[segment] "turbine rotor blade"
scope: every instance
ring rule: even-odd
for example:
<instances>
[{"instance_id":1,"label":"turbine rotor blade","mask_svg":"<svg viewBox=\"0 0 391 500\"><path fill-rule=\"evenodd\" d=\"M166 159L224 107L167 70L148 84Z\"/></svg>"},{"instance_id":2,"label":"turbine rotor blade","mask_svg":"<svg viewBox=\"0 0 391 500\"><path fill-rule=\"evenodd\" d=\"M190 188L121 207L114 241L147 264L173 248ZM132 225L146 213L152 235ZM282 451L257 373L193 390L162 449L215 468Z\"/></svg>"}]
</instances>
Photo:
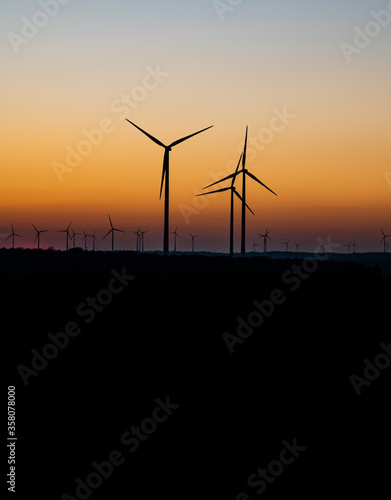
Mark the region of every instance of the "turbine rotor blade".
<instances>
[{"instance_id":1,"label":"turbine rotor blade","mask_svg":"<svg viewBox=\"0 0 391 500\"><path fill-rule=\"evenodd\" d=\"M114 230L112 229L109 231L108 232L102 239L103 240Z\"/></svg>"},{"instance_id":2,"label":"turbine rotor blade","mask_svg":"<svg viewBox=\"0 0 391 500\"><path fill-rule=\"evenodd\" d=\"M108 215L111 227L113 230L113 226L112 221L110 215Z\"/></svg>"},{"instance_id":3,"label":"turbine rotor blade","mask_svg":"<svg viewBox=\"0 0 391 500\"><path fill-rule=\"evenodd\" d=\"M254 175L247 171L247 175L260 184L268 190L273 194L276 196L279 196L267 186L263 183L256 177Z\"/></svg>"},{"instance_id":4,"label":"turbine rotor blade","mask_svg":"<svg viewBox=\"0 0 391 500\"><path fill-rule=\"evenodd\" d=\"M158 145L164 148L166 148L166 146L160 141L142 129L129 120L127 118L126 121L127 121L144 134L148 137L154 142Z\"/></svg>"},{"instance_id":5,"label":"turbine rotor blade","mask_svg":"<svg viewBox=\"0 0 391 500\"><path fill-rule=\"evenodd\" d=\"M230 179L237 176L238 175L244 171L242 170L239 171L234 173L211 184L203 188L204 189L210 188L211 187L215 185Z\"/></svg>"},{"instance_id":6,"label":"turbine rotor blade","mask_svg":"<svg viewBox=\"0 0 391 500\"><path fill-rule=\"evenodd\" d=\"M242 152L236 169L235 171L235 175L238 172L240 164L242 160L243 156L243 152ZM232 178L231 188L232 187L234 187L235 179L236 181L236 176Z\"/></svg>"},{"instance_id":7,"label":"turbine rotor blade","mask_svg":"<svg viewBox=\"0 0 391 500\"><path fill-rule=\"evenodd\" d=\"M166 149L165 151L163 164L162 177L161 181L160 194L159 199L161 199L163 188L163 186L167 170L168 170L169 162L169 150Z\"/></svg>"},{"instance_id":8,"label":"turbine rotor blade","mask_svg":"<svg viewBox=\"0 0 391 500\"><path fill-rule=\"evenodd\" d=\"M248 129L248 125L246 128L245 142L243 154L243 169L245 169L246 161L247 151L247 147Z\"/></svg>"},{"instance_id":9,"label":"turbine rotor blade","mask_svg":"<svg viewBox=\"0 0 391 500\"><path fill-rule=\"evenodd\" d=\"M233 189L230 187L226 188L224 188L210 192L204 193L195 196L198 197L212 194L219 193L231 190Z\"/></svg>"},{"instance_id":10,"label":"turbine rotor blade","mask_svg":"<svg viewBox=\"0 0 391 500\"><path fill-rule=\"evenodd\" d=\"M213 127L214 126L210 126L208 127L203 129L199 131L185 137L171 143L168 147L172 148L173 147L193 137Z\"/></svg>"},{"instance_id":11,"label":"turbine rotor blade","mask_svg":"<svg viewBox=\"0 0 391 500\"><path fill-rule=\"evenodd\" d=\"M233 191L236 196L243 202L243 199L236 190L235 188ZM245 205L250 212L254 215L255 215L253 211L251 209L247 204L246 202Z\"/></svg>"}]
</instances>

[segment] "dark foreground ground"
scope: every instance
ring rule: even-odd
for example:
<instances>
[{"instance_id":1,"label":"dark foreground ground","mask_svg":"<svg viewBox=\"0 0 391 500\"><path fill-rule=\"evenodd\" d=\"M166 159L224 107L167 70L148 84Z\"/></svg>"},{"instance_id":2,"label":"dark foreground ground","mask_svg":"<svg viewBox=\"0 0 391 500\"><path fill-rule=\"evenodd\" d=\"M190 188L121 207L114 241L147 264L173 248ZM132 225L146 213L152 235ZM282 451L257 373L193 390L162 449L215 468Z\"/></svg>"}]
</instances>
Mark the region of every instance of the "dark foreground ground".
<instances>
[{"instance_id":1,"label":"dark foreground ground","mask_svg":"<svg viewBox=\"0 0 391 500\"><path fill-rule=\"evenodd\" d=\"M157 254L13 251L0 251L0 282L3 352L6 363L6 386L16 386L16 498L181 499L332 498L336 496L383 499L390 497L390 356L381 345L390 345L390 256L370 254L366 262L323 256L324 262L296 259L236 258L189 255L163 257ZM358 377L354 388L351 375Z\"/></svg>"}]
</instances>

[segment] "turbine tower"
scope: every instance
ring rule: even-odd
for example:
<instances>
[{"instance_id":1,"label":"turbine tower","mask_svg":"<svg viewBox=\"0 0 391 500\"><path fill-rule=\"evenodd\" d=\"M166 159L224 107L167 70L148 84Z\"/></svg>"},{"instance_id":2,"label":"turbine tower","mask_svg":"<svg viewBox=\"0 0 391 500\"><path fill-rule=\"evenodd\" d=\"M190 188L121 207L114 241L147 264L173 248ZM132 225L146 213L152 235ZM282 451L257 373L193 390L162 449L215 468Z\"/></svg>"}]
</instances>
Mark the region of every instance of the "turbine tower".
<instances>
[{"instance_id":1,"label":"turbine tower","mask_svg":"<svg viewBox=\"0 0 391 500\"><path fill-rule=\"evenodd\" d=\"M70 236L69 230L72 223L72 221L65 230L60 230L57 232L62 232L66 233L66 250L67 252L69 248L69 244L68 244Z\"/></svg>"},{"instance_id":2,"label":"turbine tower","mask_svg":"<svg viewBox=\"0 0 391 500\"><path fill-rule=\"evenodd\" d=\"M283 242L284 245L286 245L286 251L289 252L289 246L290 240L286 241L288 242Z\"/></svg>"},{"instance_id":3,"label":"turbine tower","mask_svg":"<svg viewBox=\"0 0 391 500\"><path fill-rule=\"evenodd\" d=\"M248 127L246 127L246 131L245 140L244 150L242 158L242 169L208 186L203 189L206 189L214 185L227 180L235 177L241 174L243 175L242 180L242 223L241 246L241 253L245 255L246 247L246 176L247 176L254 180L268 190L273 194L277 196L275 192L274 192L263 183L256 177L246 169L247 144L248 134Z\"/></svg>"},{"instance_id":4,"label":"turbine tower","mask_svg":"<svg viewBox=\"0 0 391 500\"><path fill-rule=\"evenodd\" d=\"M141 229L140 227L137 231L133 231L133 234L136 234L136 251L139 252L141 247L140 241L141 235Z\"/></svg>"},{"instance_id":5,"label":"turbine tower","mask_svg":"<svg viewBox=\"0 0 391 500\"><path fill-rule=\"evenodd\" d=\"M143 231L140 230L141 240L141 250L143 254L144 252L144 235L149 232L149 230Z\"/></svg>"},{"instance_id":6,"label":"turbine tower","mask_svg":"<svg viewBox=\"0 0 391 500\"><path fill-rule=\"evenodd\" d=\"M88 251L88 245L87 247L88 239L89 235L85 233L84 229L83 231L84 237L83 236L84 246L84 250L87 251Z\"/></svg>"},{"instance_id":7,"label":"turbine tower","mask_svg":"<svg viewBox=\"0 0 391 500\"><path fill-rule=\"evenodd\" d=\"M259 244L255 244L257 243L253 240L253 245L252 250L253 248L253 253L256 253L256 249L258 245Z\"/></svg>"},{"instance_id":8,"label":"turbine tower","mask_svg":"<svg viewBox=\"0 0 391 500\"><path fill-rule=\"evenodd\" d=\"M50 231L48 230L43 230L39 231L32 223L32 225L35 230L37 234L36 235L36 239L35 237L34 243L37 242L37 248L40 249L40 234L46 232Z\"/></svg>"},{"instance_id":9,"label":"turbine tower","mask_svg":"<svg viewBox=\"0 0 391 500\"><path fill-rule=\"evenodd\" d=\"M299 247L302 246L303 243L300 243L294 242L296 246L296 253L300 252L299 251Z\"/></svg>"},{"instance_id":10,"label":"turbine tower","mask_svg":"<svg viewBox=\"0 0 391 500\"><path fill-rule=\"evenodd\" d=\"M14 228L12 224L11 229L12 227L12 231L11 234L5 239L7 240L12 237L12 247L14 250L15 246L15 236L20 238L22 237L14 232Z\"/></svg>"},{"instance_id":11,"label":"turbine tower","mask_svg":"<svg viewBox=\"0 0 391 500\"><path fill-rule=\"evenodd\" d=\"M387 238L390 238L391 236L391 235L387 235L384 233L382 229L381 228L381 232L383 236L383 237L380 243L383 243L384 247L384 253L387 253Z\"/></svg>"},{"instance_id":12,"label":"turbine tower","mask_svg":"<svg viewBox=\"0 0 391 500\"><path fill-rule=\"evenodd\" d=\"M96 243L97 240L96 235L96 231L93 231L95 232L91 235L89 236L92 238L93 242L93 251L95 251Z\"/></svg>"},{"instance_id":13,"label":"turbine tower","mask_svg":"<svg viewBox=\"0 0 391 500\"><path fill-rule=\"evenodd\" d=\"M236 176L232 178L231 186L226 188L221 189L198 195L196 196L204 196L208 195L227 191L231 191L230 200L230 256L233 256L234 251L233 247L234 233L234 195L238 197L238 198L243 204L243 200L237 191L234 185L236 178ZM242 160L243 152L239 160L235 173L237 173L239 169ZM248 205L246 204L247 209L254 215L254 214Z\"/></svg>"},{"instance_id":14,"label":"turbine tower","mask_svg":"<svg viewBox=\"0 0 391 500\"><path fill-rule=\"evenodd\" d=\"M73 249L77 248L76 247L76 236L82 234L80 233L74 232L72 228L71 229L72 233L71 240L73 240Z\"/></svg>"},{"instance_id":15,"label":"turbine tower","mask_svg":"<svg viewBox=\"0 0 391 500\"><path fill-rule=\"evenodd\" d=\"M264 239L264 253L267 253L267 242L268 238L270 241L271 239L269 235L271 232L267 227L265 234L262 234L258 233L259 237L263 237Z\"/></svg>"},{"instance_id":16,"label":"turbine tower","mask_svg":"<svg viewBox=\"0 0 391 500\"><path fill-rule=\"evenodd\" d=\"M192 242L192 253L194 253L194 246L195 238L199 237L199 235L193 235L190 233L188 234L191 236Z\"/></svg>"},{"instance_id":17,"label":"turbine tower","mask_svg":"<svg viewBox=\"0 0 391 500\"><path fill-rule=\"evenodd\" d=\"M165 150L160 191L160 200L162 195L163 187L164 182L165 184L165 194L164 217L164 232L163 249L165 254L169 254L169 162L170 152L172 148L189 139L213 127L211 126L206 128L202 130L180 139L168 145L163 144L163 143L136 125L132 122L130 120L126 119L128 122L148 137L156 144L164 148Z\"/></svg>"},{"instance_id":18,"label":"turbine tower","mask_svg":"<svg viewBox=\"0 0 391 500\"><path fill-rule=\"evenodd\" d=\"M102 239L103 241L110 233L112 237L112 252L114 252L114 233L117 232L125 233L127 232L116 228L114 228L110 215L108 215L109 220L111 228Z\"/></svg>"}]
</instances>

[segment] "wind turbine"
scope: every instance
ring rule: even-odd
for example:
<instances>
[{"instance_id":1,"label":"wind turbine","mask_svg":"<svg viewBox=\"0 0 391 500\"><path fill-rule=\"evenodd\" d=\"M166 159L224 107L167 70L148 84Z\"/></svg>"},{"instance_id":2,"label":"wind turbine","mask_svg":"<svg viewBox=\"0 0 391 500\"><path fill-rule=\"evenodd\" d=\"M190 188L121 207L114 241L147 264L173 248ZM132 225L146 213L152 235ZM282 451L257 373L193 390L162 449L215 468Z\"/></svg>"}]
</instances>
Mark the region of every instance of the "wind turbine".
<instances>
[{"instance_id":1,"label":"wind turbine","mask_svg":"<svg viewBox=\"0 0 391 500\"><path fill-rule=\"evenodd\" d=\"M7 240L12 237L12 247L14 250L15 246L15 236L20 238L22 237L14 232L14 228L12 224L11 228L12 226L12 230L11 234L5 239Z\"/></svg>"},{"instance_id":2,"label":"wind turbine","mask_svg":"<svg viewBox=\"0 0 391 500\"><path fill-rule=\"evenodd\" d=\"M148 233L149 231L150 230L142 231L140 229L141 241L141 250L143 254L144 252L144 234Z\"/></svg>"},{"instance_id":3,"label":"wind turbine","mask_svg":"<svg viewBox=\"0 0 391 500\"><path fill-rule=\"evenodd\" d=\"M277 197L277 195L256 177L246 169L247 144L248 132L248 125L246 129L245 141L244 150L242 158L242 169L204 188L204 190L214 185L237 176L243 173L242 182L242 223L241 246L241 253L245 255L246 247L246 236L245 238L246 232L246 175L264 187Z\"/></svg>"},{"instance_id":4,"label":"wind turbine","mask_svg":"<svg viewBox=\"0 0 391 500\"><path fill-rule=\"evenodd\" d=\"M230 202L230 256L233 256L234 250L233 251L234 228L234 194L238 197L241 202L243 202L242 198L237 191L234 185L236 178L236 176L232 178L231 186L229 187L198 195L196 196L203 196L227 191L231 191ZM240 164L242 160L243 152L239 160L235 173L237 173L239 169ZM246 204L247 209L254 215L254 214L248 205Z\"/></svg>"},{"instance_id":5,"label":"wind turbine","mask_svg":"<svg viewBox=\"0 0 391 500\"><path fill-rule=\"evenodd\" d=\"M133 234L136 234L137 239L136 242L136 251L138 252L140 251L141 243L140 239L141 235L141 229L140 227L137 231L133 231Z\"/></svg>"},{"instance_id":6,"label":"wind turbine","mask_svg":"<svg viewBox=\"0 0 391 500\"><path fill-rule=\"evenodd\" d=\"M299 247L302 246L303 243L300 243L294 242L296 246L296 253L300 252L299 251Z\"/></svg>"},{"instance_id":7,"label":"wind turbine","mask_svg":"<svg viewBox=\"0 0 391 500\"><path fill-rule=\"evenodd\" d=\"M72 233L71 240L73 240L73 249L77 248L76 247L76 236L82 234L80 233L74 232L72 228L71 229Z\"/></svg>"},{"instance_id":8,"label":"wind turbine","mask_svg":"<svg viewBox=\"0 0 391 500\"><path fill-rule=\"evenodd\" d=\"M191 237L192 241L192 253L194 253L194 242L195 238L199 237L199 235L193 235L190 233L189 233Z\"/></svg>"},{"instance_id":9,"label":"wind turbine","mask_svg":"<svg viewBox=\"0 0 391 500\"><path fill-rule=\"evenodd\" d=\"M87 247L88 239L89 235L85 233L84 229L83 231L84 237L83 236L84 246L84 250L87 251L88 251L88 245Z\"/></svg>"},{"instance_id":10,"label":"wind turbine","mask_svg":"<svg viewBox=\"0 0 391 500\"><path fill-rule=\"evenodd\" d=\"M258 233L259 237L263 237L264 239L264 253L267 253L267 242L268 238L270 241L271 239L269 236L269 235L271 232L267 227L265 234L262 234Z\"/></svg>"},{"instance_id":11,"label":"wind turbine","mask_svg":"<svg viewBox=\"0 0 391 500\"><path fill-rule=\"evenodd\" d=\"M391 235L386 235L381 228L381 232L383 236L383 237L380 243L383 243L384 245L384 253L387 253L387 238L391 237Z\"/></svg>"},{"instance_id":12,"label":"wind turbine","mask_svg":"<svg viewBox=\"0 0 391 500\"><path fill-rule=\"evenodd\" d=\"M259 244L255 244L257 243L253 240L253 245L252 249L253 247L253 252L256 253L256 249L258 245Z\"/></svg>"},{"instance_id":13,"label":"wind turbine","mask_svg":"<svg viewBox=\"0 0 391 500\"><path fill-rule=\"evenodd\" d=\"M286 241L288 242L283 242L284 245L286 245L286 251L289 252L289 246L290 240Z\"/></svg>"},{"instance_id":14,"label":"wind turbine","mask_svg":"<svg viewBox=\"0 0 391 500\"><path fill-rule=\"evenodd\" d=\"M114 250L114 234L117 230L117 232L125 233L127 232L113 227L112 221L110 215L108 215L110 223L111 228L102 239L103 241L111 232L112 238L112 253Z\"/></svg>"},{"instance_id":15,"label":"wind turbine","mask_svg":"<svg viewBox=\"0 0 391 500\"><path fill-rule=\"evenodd\" d=\"M148 137L154 142L165 149L160 192L160 200L162 195L163 185L165 181L165 195L164 218L164 234L163 249L165 254L169 254L169 162L170 152L172 148L189 139L213 127L211 126L197 132L175 141L169 145L164 144L126 118L128 122Z\"/></svg>"},{"instance_id":16,"label":"wind turbine","mask_svg":"<svg viewBox=\"0 0 391 500\"><path fill-rule=\"evenodd\" d=\"M353 254L357 253L356 252L356 249L358 246L355 241L355 239L352 244L353 250Z\"/></svg>"},{"instance_id":17,"label":"wind turbine","mask_svg":"<svg viewBox=\"0 0 391 500\"><path fill-rule=\"evenodd\" d=\"M62 230L57 231L59 232L63 232L66 233L66 251L68 251L69 247L68 243L70 235L69 230L72 223L73 222L71 222L66 229Z\"/></svg>"},{"instance_id":18,"label":"wind turbine","mask_svg":"<svg viewBox=\"0 0 391 500\"><path fill-rule=\"evenodd\" d=\"M351 241L349 244L344 244L343 246L347 247L347 253L350 254L350 250L352 245Z\"/></svg>"},{"instance_id":19,"label":"wind turbine","mask_svg":"<svg viewBox=\"0 0 391 500\"><path fill-rule=\"evenodd\" d=\"M178 251L177 250L177 238L179 238L179 236L177 232L178 228L177 226L175 230L176 231L174 231L169 234L173 234L175 236L174 243L174 252Z\"/></svg>"},{"instance_id":20,"label":"wind turbine","mask_svg":"<svg viewBox=\"0 0 391 500\"><path fill-rule=\"evenodd\" d=\"M96 231L93 231L95 232L91 235L89 236L92 238L93 242L93 251L95 251L95 247L97 239L96 236Z\"/></svg>"},{"instance_id":21,"label":"wind turbine","mask_svg":"<svg viewBox=\"0 0 391 500\"><path fill-rule=\"evenodd\" d=\"M48 230L43 230L39 231L32 223L32 225L35 230L37 234L36 235L36 239L35 237L34 244L37 240L37 248L40 249L40 234L42 233L50 231Z\"/></svg>"}]
</instances>

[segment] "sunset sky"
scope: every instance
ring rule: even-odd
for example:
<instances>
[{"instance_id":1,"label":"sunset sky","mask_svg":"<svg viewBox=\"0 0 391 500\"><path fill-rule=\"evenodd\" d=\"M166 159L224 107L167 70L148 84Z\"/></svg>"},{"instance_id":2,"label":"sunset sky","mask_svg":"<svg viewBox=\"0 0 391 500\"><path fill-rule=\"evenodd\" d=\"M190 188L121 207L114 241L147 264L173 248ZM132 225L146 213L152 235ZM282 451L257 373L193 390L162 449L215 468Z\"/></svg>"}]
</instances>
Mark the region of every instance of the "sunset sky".
<instances>
[{"instance_id":1,"label":"sunset sky","mask_svg":"<svg viewBox=\"0 0 391 500\"><path fill-rule=\"evenodd\" d=\"M42 236L42 245L64 249L64 235L55 232L73 222L74 231L98 232L98 249L109 249L110 240L100 241L109 228L107 213L111 214L115 226L128 232L115 238L117 249L135 249L136 238L132 232L140 227L150 230L144 242L147 250L162 249L163 221L163 200L158 200L164 151L124 120L130 119L166 144L211 125L215 127L171 150L170 182L170 232L179 226L178 250L191 250L189 232L200 235L195 246L197 250L229 251L229 194L223 193L213 198L194 198L205 186L233 171L243 148L245 129L249 125L248 169L278 194L277 198L257 184L249 181L247 202L256 214L248 217L247 247L249 251L257 232L272 228L270 250L283 250L282 241L293 240L303 242L303 250L314 251L319 236L344 244L356 238L360 251L380 250L381 228L391 235L391 180L390 148L391 130L391 24L384 26L391 17L391 3L384 0L246 0L232 8L227 0L218 3L211 0L70 0L59 6L56 0L7 0L2 2L0 23L2 75L0 246L10 246L10 240L3 242L13 224L23 247L33 246L35 235L32 225L53 231ZM240 207L236 204L235 251L239 251ZM387 9L380 25L371 12ZM341 42L355 48L349 57L341 50ZM358 37L358 29L371 33L371 37ZM355 36L362 45L355 46Z\"/></svg>"}]
</instances>

